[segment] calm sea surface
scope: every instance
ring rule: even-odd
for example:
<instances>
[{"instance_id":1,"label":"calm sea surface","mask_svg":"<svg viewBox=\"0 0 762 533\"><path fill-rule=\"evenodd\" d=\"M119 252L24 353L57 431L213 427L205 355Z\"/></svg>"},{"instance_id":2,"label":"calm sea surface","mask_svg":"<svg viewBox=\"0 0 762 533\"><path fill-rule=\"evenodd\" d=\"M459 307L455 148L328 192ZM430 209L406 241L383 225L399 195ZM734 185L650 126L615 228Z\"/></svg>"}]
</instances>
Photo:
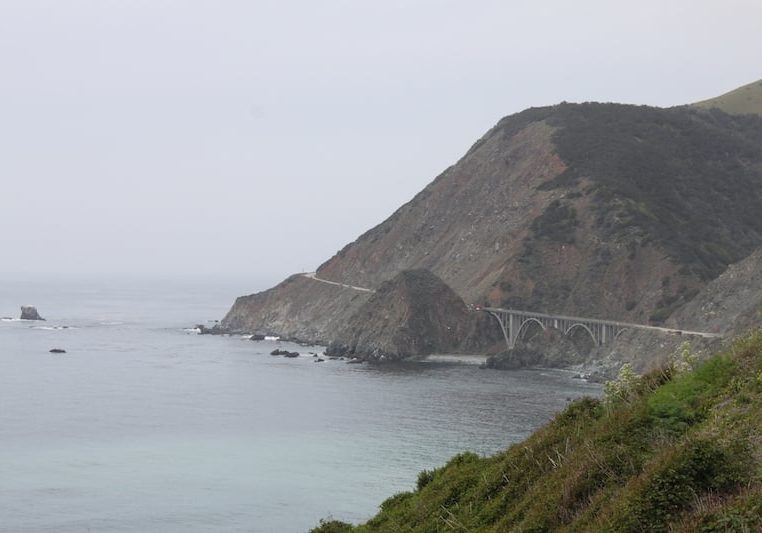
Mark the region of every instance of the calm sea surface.
<instances>
[{"instance_id":1,"label":"calm sea surface","mask_svg":"<svg viewBox=\"0 0 762 533\"><path fill-rule=\"evenodd\" d=\"M353 522L368 519L387 496L414 487L418 471L440 465L463 449L487 455L508 446L543 424L572 397L598 393L599 388L555 371L498 372L478 369L475 365L426 362L379 367L332 361L316 364L307 352L319 350L270 341L254 342L236 337L197 336L183 329L224 315L234 296L254 289L241 284L102 281L0 281L0 316L18 317L20 304L35 304L48 322L0 321L0 532L172 532L209 531L304 532L326 515ZM287 359L268 355L275 347L302 351L303 357ZM64 356L48 353L55 346L68 350Z\"/></svg>"}]
</instances>

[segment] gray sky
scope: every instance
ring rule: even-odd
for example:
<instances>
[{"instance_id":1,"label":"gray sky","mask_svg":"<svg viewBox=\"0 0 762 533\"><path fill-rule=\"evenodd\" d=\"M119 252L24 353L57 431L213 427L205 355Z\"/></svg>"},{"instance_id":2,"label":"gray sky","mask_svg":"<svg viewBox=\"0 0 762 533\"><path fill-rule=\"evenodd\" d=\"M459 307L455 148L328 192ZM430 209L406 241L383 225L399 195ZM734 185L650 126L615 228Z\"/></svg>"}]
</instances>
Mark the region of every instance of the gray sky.
<instances>
[{"instance_id":1,"label":"gray sky","mask_svg":"<svg viewBox=\"0 0 762 533\"><path fill-rule=\"evenodd\" d=\"M383 220L465 152L476 139L503 116L534 105L591 100L670 105L711 97L761 77L762 3L757 0L692 1L644 0L637 2L588 1L388 0L382 1L0 0L0 276L15 272L248 277L259 287L299 270L311 270L365 230Z\"/></svg>"}]
</instances>

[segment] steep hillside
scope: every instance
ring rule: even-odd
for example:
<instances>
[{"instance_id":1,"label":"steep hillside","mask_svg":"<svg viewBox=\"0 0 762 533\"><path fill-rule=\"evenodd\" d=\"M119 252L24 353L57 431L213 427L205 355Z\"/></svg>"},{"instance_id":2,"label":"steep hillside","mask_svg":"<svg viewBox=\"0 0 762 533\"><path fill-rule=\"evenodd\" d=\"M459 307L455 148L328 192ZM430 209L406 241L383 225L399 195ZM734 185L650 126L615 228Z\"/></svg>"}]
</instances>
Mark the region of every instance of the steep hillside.
<instances>
[{"instance_id":1,"label":"steep hillside","mask_svg":"<svg viewBox=\"0 0 762 533\"><path fill-rule=\"evenodd\" d=\"M672 321L693 329L724 334L736 334L756 325L762 325L762 247L741 261L731 266L705 288L689 303L675 314Z\"/></svg>"},{"instance_id":2,"label":"steep hillside","mask_svg":"<svg viewBox=\"0 0 762 533\"><path fill-rule=\"evenodd\" d=\"M667 322L667 326L722 334L723 338L707 339L696 337L667 336L641 331L626 331L610 344L579 354L580 369L597 377L613 378L623 363L630 363L636 371L641 372L666 363L669 356L677 350L683 342L688 341L697 353L706 355L717 351L736 335L751 328L762 327L762 247L745 258L730 266L718 277L710 282L689 302L674 313ZM542 363L547 364L547 358L563 347L555 344L549 348L544 346ZM572 349L565 349L564 354L567 358L576 352Z\"/></svg>"},{"instance_id":3,"label":"steep hillside","mask_svg":"<svg viewBox=\"0 0 762 533\"><path fill-rule=\"evenodd\" d=\"M318 278L374 289L404 270L426 268L438 276L469 303L509 306L547 312L660 323L693 298L712 279L762 245L762 117L732 116L717 110L705 111L687 107L668 109L624 105L588 103L536 108L505 118L479 140L457 164L449 168L388 219L348 245L318 269ZM316 281L300 278L259 295L240 298L222 323L233 330L272 331L313 341L330 342L367 297L333 285L314 286Z\"/></svg>"},{"instance_id":4,"label":"steep hillside","mask_svg":"<svg viewBox=\"0 0 762 533\"><path fill-rule=\"evenodd\" d=\"M317 281L301 275L293 275L275 287L259 293L237 298L231 309L221 323L223 328L228 331L279 335L283 337L300 340L326 343L368 299L370 294Z\"/></svg>"},{"instance_id":5,"label":"steep hillside","mask_svg":"<svg viewBox=\"0 0 762 533\"><path fill-rule=\"evenodd\" d=\"M314 533L479 531L483 532L536 531L594 531L627 532L650 531L762 531L762 331L737 342L731 349L710 359L691 372L692 357L678 357L671 365L642 377L623 371L619 381L609 386L604 400L584 399L574 403L530 438L492 457L483 458L466 451L439 469L419 473L416 491L396 494L381 504L380 512L365 524L356 527L336 521L324 521Z\"/></svg>"},{"instance_id":6,"label":"steep hillside","mask_svg":"<svg viewBox=\"0 0 762 533\"><path fill-rule=\"evenodd\" d=\"M717 108L727 113L734 114L753 114L762 115L762 80L757 81L741 87L720 96L699 102L693 105L704 109Z\"/></svg>"},{"instance_id":7,"label":"steep hillside","mask_svg":"<svg viewBox=\"0 0 762 533\"><path fill-rule=\"evenodd\" d=\"M326 354L336 356L357 356L365 359L390 360L411 356L438 353L450 353L457 350L465 339L470 329L470 323L477 314L469 312L465 303L454 291L428 270L420 269L402 272L382 285L337 333Z\"/></svg>"}]
</instances>

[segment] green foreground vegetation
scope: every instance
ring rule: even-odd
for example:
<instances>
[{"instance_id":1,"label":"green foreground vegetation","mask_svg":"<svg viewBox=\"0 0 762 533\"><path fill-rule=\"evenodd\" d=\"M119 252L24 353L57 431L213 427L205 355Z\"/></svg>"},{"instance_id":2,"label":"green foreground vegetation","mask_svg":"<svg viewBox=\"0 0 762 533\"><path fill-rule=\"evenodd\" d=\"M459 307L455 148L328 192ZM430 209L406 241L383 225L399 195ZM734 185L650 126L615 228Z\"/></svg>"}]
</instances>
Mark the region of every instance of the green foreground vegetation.
<instances>
[{"instance_id":1,"label":"green foreground vegetation","mask_svg":"<svg viewBox=\"0 0 762 533\"><path fill-rule=\"evenodd\" d=\"M639 377L625 367L618 380L607 385L604 399L581 399L571 404L551 422L524 441L490 458L466 452L458 455L441 468L419 473L416 491L399 493L382 503L380 512L365 524L354 526L327 518L312 533L362 532L523 531L762 531L762 330L737 341L731 348L696 367L687 347L669 367Z\"/></svg>"}]
</instances>

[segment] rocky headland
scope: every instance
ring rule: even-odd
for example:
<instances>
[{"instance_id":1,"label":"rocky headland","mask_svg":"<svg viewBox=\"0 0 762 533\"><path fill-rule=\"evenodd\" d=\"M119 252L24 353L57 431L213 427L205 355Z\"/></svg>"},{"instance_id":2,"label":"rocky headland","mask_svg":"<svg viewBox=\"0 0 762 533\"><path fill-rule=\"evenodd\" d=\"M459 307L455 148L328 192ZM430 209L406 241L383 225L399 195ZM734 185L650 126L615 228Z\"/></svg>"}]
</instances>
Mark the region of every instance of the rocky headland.
<instances>
[{"instance_id":1,"label":"rocky headland","mask_svg":"<svg viewBox=\"0 0 762 533\"><path fill-rule=\"evenodd\" d=\"M532 109L502 119L460 159L387 219L339 251L311 276L296 274L268 291L238 298L219 326L226 332L267 334L328 345L338 352L397 358L433 350L495 353L504 349L497 324L480 312L481 319L452 325L444 316L412 322L406 310L417 309L409 295L431 304L443 293L440 285L432 284L433 293L407 291L403 272L428 270L462 300L465 310L488 306L722 332L744 316L753 321L758 304L751 285L738 282L735 296L721 292L741 270L752 272L754 260L743 266L762 244L762 117L694 106L670 108L594 103L566 104ZM686 339L630 330L605 347L587 347L566 338L561 353L553 334L536 337L514 355L509 365L585 365L611 372L627 360L644 369L657 364ZM433 325L436 320L454 329Z\"/></svg>"}]
</instances>

